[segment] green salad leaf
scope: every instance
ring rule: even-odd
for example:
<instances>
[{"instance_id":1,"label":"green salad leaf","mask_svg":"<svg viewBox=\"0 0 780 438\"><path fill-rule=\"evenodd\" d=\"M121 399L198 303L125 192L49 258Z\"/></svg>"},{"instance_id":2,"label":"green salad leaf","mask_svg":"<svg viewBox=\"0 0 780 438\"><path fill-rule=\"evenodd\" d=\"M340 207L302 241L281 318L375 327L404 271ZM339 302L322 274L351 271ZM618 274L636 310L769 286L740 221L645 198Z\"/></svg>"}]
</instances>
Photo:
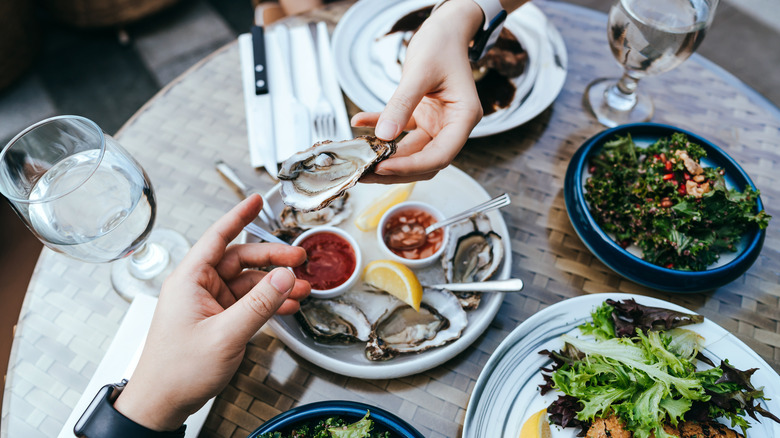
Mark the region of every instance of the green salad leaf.
<instances>
[{"instance_id":1,"label":"green salad leaf","mask_svg":"<svg viewBox=\"0 0 780 438\"><path fill-rule=\"evenodd\" d=\"M690 141L684 134L676 133L643 149L637 148L630 136L617 138L604 144L600 152L589 160L590 175L585 182L585 198L597 223L623 247L634 245L641 249L643 258L650 263L674 269L699 271L705 269L719 259L721 253L736 251L739 240L749 229L756 228L765 229L771 217L764 211L757 211L758 191L746 186L743 191L727 188L721 169L700 166L699 160L707 155L703 147Z\"/></svg>"},{"instance_id":2,"label":"green salad leaf","mask_svg":"<svg viewBox=\"0 0 780 438\"><path fill-rule=\"evenodd\" d=\"M580 332L592 336L591 340L563 334L564 348L559 351L542 351L554 361L553 367L544 370L545 384L541 385L542 394L555 389L563 394L548 407L551 421L557 425L581 427L585 431L596 418L619 417L636 438L673 438L662 427L667 424L674 426L683 421L705 422L724 417L744 431L749 427L744 415L756 418L757 413L780 423L780 419L760 407L758 400L764 398L763 390L753 386L749 379L756 369L741 371L724 361L717 367L697 370L703 338L696 333L678 326L702 322L701 316L641 305L632 300L616 301L608 300L592 312L592 320L580 326ZM621 336L615 324L623 324L634 329L634 336Z\"/></svg>"}]
</instances>

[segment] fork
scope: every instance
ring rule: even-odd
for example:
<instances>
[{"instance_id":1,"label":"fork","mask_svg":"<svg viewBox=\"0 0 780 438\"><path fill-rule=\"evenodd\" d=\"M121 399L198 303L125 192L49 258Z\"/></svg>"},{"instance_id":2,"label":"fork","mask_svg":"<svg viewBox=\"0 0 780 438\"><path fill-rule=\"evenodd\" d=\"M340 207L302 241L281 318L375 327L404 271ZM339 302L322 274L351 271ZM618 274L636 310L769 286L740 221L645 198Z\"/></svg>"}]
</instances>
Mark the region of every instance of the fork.
<instances>
[{"instance_id":1,"label":"fork","mask_svg":"<svg viewBox=\"0 0 780 438\"><path fill-rule=\"evenodd\" d=\"M244 231L261 239L267 242L278 243L284 244L289 246L289 243L285 242L259 226L254 223L249 223L244 227Z\"/></svg>"},{"instance_id":2,"label":"fork","mask_svg":"<svg viewBox=\"0 0 780 438\"><path fill-rule=\"evenodd\" d=\"M313 125L316 143L317 142L336 138L336 122L333 108L332 106L321 92L313 112Z\"/></svg>"},{"instance_id":3,"label":"fork","mask_svg":"<svg viewBox=\"0 0 780 438\"><path fill-rule=\"evenodd\" d=\"M320 57L323 56L318 47L319 34L315 23L309 23L309 28L312 39L311 40L316 60L317 77L315 87L317 91L317 100L312 112L312 124L316 143L317 142L336 138L336 126L335 111L333 107L326 97L323 90L324 85L322 79L323 75L321 70L322 66Z\"/></svg>"}]
</instances>

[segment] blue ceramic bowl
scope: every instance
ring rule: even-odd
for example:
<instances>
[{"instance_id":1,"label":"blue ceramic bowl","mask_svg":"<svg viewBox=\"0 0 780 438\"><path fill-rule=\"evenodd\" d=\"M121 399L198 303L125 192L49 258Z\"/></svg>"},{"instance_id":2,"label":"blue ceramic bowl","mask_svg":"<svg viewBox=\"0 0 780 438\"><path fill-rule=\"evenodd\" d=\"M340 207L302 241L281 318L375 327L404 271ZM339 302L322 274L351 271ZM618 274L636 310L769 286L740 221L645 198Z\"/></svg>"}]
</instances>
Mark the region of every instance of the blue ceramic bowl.
<instances>
[{"instance_id":1,"label":"blue ceramic bowl","mask_svg":"<svg viewBox=\"0 0 780 438\"><path fill-rule=\"evenodd\" d=\"M331 417L338 416L348 422L356 422L363 418L368 410L374 423L373 432L390 432L393 437L404 438L424 438L423 435L406 422L397 416L380 408L362 403L349 401L325 401L299 406L270 419L252 433L248 438L258 438L262 433L278 431L285 433L304 423L311 423Z\"/></svg>"},{"instance_id":2,"label":"blue ceramic bowl","mask_svg":"<svg viewBox=\"0 0 780 438\"><path fill-rule=\"evenodd\" d=\"M751 229L743 238L737 253L721 253L721 261L706 270L694 272L670 269L649 263L624 249L600 228L591 214L584 197L584 184L588 174L588 164L590 157L598 152L604 143L617 137L629 134L638 146L648 145L663 137L667 137L676 132L684 133L694 142L699 144L707 151L707 157L701 160L704 165L710 167L719 167L725 170L725 178L728 185L742 191L746 186L755 187L749 177L737 163L721 149L702 137L672 126L650 123L640 123L620 126L603 131L586 141L573 156L567 170L564 183L564 197L568 215L577 234L594 255L614 271L628 279L648 287L670 292L689 293L715 289L737 279L754 263L760 252L765 238L765 230ZM757 201L759 211L764 209L760 197Z\"/></svg>"}]
</instances>

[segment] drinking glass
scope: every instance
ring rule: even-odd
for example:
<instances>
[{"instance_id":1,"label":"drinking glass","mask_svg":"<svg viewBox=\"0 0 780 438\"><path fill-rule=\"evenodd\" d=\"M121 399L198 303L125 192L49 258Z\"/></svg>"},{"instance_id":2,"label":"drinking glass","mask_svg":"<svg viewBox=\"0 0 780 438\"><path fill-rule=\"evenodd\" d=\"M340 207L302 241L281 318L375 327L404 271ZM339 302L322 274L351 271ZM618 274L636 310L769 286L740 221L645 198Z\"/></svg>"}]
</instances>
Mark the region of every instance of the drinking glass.
<instances>
[{"instance_id":1,"label":"drinking glass","mask_svg":"<svg viewBox=\"0 0 780 438\"><path fill-rule=\"evenodd\" d=\"M58 116L34 124L13 138L0 153L0 191L8 200L16 213L39 240L53 250L87 262L115 262L112 266L112 283L118 294L129 301L139 293L158 295L163 280L188 250L189 242L180 234L170 230L152 230L156 211L156 201L150 180L140 165L113 138L106 134L91 120L77 116Z\"/></svg>"},{"instance_id":2,"label":"drinking glass","mask_svg":"<svg viewBox=\"0 0 780 438\"><path fill-rule=\"evenodd\" d=\"M621 124L648 121L653 117L654 107L649 95L637 91L638 80L646 76L662 73L673 69L685 60L697 49L713 19L719 0L616 0L610 9L607 29L608 39L613 55L624 70L622 78L600 78L591 83L583 95L584 104L604 126L613 127Z\"/></svg>"}]
</instances>

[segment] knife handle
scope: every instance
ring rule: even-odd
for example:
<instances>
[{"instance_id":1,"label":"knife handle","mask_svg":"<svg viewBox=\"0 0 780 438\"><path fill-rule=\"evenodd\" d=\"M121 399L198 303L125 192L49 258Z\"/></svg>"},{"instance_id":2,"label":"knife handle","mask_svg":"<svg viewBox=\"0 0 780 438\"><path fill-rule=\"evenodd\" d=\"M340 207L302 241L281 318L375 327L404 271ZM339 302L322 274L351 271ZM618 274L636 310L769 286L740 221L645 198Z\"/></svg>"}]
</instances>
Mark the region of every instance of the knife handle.
<instances>
[{"instance_id":1,"label":"knife handle","mask_svg":"<svg viewBox=\"0 0 780 438\"><path fill-rule=\"evenodd\" d=\"M232 168L228 164L221 160L220 160L215 163L216 170L237 190L242 197L246 197L249 195L250 189L238 176Z\"/></svg>"},{"instance_id":2,"label":"knife handle","mask_svg":"<svg viewBox=\"0 0 780 438\"><path fill-rule=\"evenodd\" d=\"M252 26L251 30L254 61L255 90L256 96L269 93L268 82L265 41L263 27L257 26Z\"/></svg>"}]
</instances>

